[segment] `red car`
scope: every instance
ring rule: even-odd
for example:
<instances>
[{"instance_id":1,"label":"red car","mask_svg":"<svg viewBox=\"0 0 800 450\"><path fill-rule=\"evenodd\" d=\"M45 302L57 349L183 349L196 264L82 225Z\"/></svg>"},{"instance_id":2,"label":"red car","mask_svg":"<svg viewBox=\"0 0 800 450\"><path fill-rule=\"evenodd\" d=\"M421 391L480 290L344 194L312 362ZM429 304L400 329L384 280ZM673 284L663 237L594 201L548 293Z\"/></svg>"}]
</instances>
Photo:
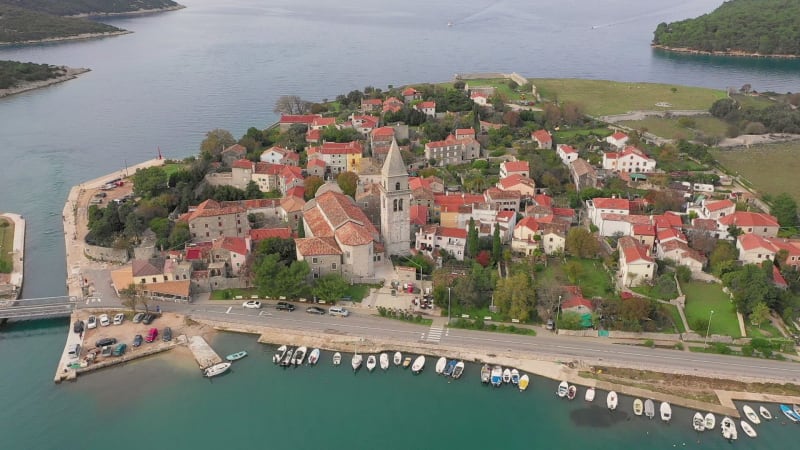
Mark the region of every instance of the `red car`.
<instances>
[{"instance_id":1,"label":"red car","mask_svg":"<svg viewBox=\"0 0 800 450\"><path fill-rule=\"evenodd\" d=\"M148 333L144 341L150 343L155 341L158 335L158 331L157 328L151 328Z\"/></svg>"}]
</instances>

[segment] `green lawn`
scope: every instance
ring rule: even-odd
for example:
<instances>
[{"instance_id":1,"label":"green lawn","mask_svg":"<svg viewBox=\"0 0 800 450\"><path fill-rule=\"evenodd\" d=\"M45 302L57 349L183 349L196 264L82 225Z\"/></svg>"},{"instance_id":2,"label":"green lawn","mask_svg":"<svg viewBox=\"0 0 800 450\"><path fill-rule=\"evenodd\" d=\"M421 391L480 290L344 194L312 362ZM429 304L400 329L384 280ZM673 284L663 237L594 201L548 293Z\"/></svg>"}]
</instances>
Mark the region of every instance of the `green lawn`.
<instances>
[{"instance_id":1,"label":"green lawn","mask_svg":"<svg viewBox=\"0 0 800 450\"><path fill-rule=\"evenodd\" d=\"M360 284L356 284L349 286L343 297L350 297L352 302L361 302L369 293L370 288L381 287L376 285Z\"/></svg>"},{"instance_id":2,"label":"green lawn","mask_svg":"<svg viewBox=\"0 0 800 450\"><path fill-rule=\"evenodd\" d=\"M182 163L167 163L162 166L162 168L166 173L168 177L172 175L172 174L185 167L186 167L186 165Z\"/></svg>"},{"instance_id":3,"label":"green lawn","mask_svg":"<svg viewBox=\"0 0 800 450\"><path fill-rule=\"evenodd\" d=\"M711 153L731 174L738 175L748 181L757 190L762 193L767 193L774 196L784 192L790 194L796 201L800 203L800 183L795 182L800 171L800 158L796 158L800 150L800 142L752 146L747 149L724 150L720 149L711 149Z\"/></svg>"},{"instance_id":4,"label":"green lawn","mask_svg":"<svg viewBox=\"0 0 800 450\"><path fill-rule=\"evenodd\" d=\"M250 299L250 297L254 295L258 295L257 288L250 288L248 289L227 289L212 291L210 299L213 300L229 300L234 299L238 296L240 296L244 299Z\"/></svg>"},{"instance_id":5,"label":"green lawn","mask_svg":"<svg viewBox=\"0 0 800 450\"><path fill-rule=\"evenodd\" d=\"M662 84L621 82L598 80L566 79L531 79L542 97L551 100L557 97L559 101L572 101L582 104L588 114L597 116L619 114L635 110L656 110L675 109L708 110L715 101L725 97L725 91L703 88ZM671 108L658 107L655 103L669 103ZM676 91L672 92L673 87Z\"/></svg>"},{"instance_id":6,"label":"green lawn","mask_svg":"<svg viewBox=\"0 0 800 450\"><path fill-rule=\"evenodd\" d=\"M3 261L5 267L13 270L13 256L11 252L13 251L14 226L13 222L4 218L0 218L0 261Z\"/></svg>"},{"instance_id":7,"label":"green lawn","mask_svg":"<svg viewBox=\"0 0 800 450\"><path fill-rule=\"evenodd\" d=\"M661 304L660 306L669 311L670 315L671 316L676 328L679 333L685 333L686 331L680 316L677 306L673 305Z\"/></svg>"},{"instance_id":8,"label":"green lawn","mask_svg":"<svg viewBox=\"0 0 800 450\"><path fill-rule=\"evenodd\" d=\"M783 338L783 336L777 328L770 323L763 323L759 328L753 325L746 321L746 325L747 337L754 338L758 338L758 337L770 339L777 338Z\"/></svg>"},{"instance_id":9,"label":"green lawn","mask_svg":"<svg viewBox=\"0 0 800 450\"><path fill-rule=\"evenodd\" d=\"M699 116L690 118L696 123L693 127L689 128L679 125L678 118L649 117L642 120L634 121L623 121L618 124L640 131L644 130L663 138L679 140L684 139L690 140L696 138L698 131L708 136L724 137L728 126L724 121L710 116Z\"/></svg>"},{"instance_id":10,"label":"green lawn","mask_svg":"<svg viewBox=\"0 0 800 450\"><path fill-rule=\"evenodd\" d=\"M576 283L571 282L563 269L563 262L559 259L551 259L545 269L535 275L542 282L554 281L562 285L571 285L576 284L580 287L585 298L590 299L593 297L607 297L614 289L611 278L603 266L601 260L573 258L567 258L567 261L576 261L580 263L583 269Z\"/></svg>"},{"instance_id":11,"label":"green lawn","mask_svg":"<svg viewBox=\"0 0 800 450\"><path fill-rule=\"evenodd\" d=\"M758 109L763 109L777 104L776 102L767 98L759 96L754 96L738 94L735 94L731 96L735 100L741 105L746 108L751 107Z\"/></svg>"},{"instance_id":12,"label":"green lawn","mask_svg":"<svg viewBox=\"0 0 800 450\"><path fill-rule=\"evenodd\" d=\"M583 136L594 135L605 138L613 133L613 131L607 128L596 128L592 129L574 129L576 130L564 129L553 132L554 139L559 142L579 136Z\"/></svg>"},{"instance_id":13,"label":"green lawn","mask_svg":"<svg viewBox=\"0 0 800 450\"><path fill-rule=\"evenodd\" d=\"M714 311L711 321L709 334L727 335L736 338L741 337L735 307L728 295L723 292L721 284L699 282L681 283L681 287L686 296L686 305L685 312L689 325L693 327L696 320L708 321L712 310ZM705 335L706 330L693 330L699 334Z\"/></svg>"}]
</instances>

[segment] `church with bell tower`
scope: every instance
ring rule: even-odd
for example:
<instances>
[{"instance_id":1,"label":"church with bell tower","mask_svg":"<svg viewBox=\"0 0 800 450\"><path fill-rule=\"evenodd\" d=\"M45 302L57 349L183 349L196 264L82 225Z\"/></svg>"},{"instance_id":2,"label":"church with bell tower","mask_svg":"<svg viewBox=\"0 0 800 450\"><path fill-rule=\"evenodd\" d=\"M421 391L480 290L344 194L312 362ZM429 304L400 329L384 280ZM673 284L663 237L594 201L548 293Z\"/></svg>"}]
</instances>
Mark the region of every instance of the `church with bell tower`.
<instances>
[{"instance_id":1,"label":"church with bell tower","mask_svg":"<svg viewBox=\"0 0 800 450\"><path fill-rule=\"evenodd\" d=\"M409 187L409 176L396 141L393 139L381 171L380 197L381 201L381 233L387 257L391 255L410 255L410 207L411 193Z\"/></svg>"}]
</instances>

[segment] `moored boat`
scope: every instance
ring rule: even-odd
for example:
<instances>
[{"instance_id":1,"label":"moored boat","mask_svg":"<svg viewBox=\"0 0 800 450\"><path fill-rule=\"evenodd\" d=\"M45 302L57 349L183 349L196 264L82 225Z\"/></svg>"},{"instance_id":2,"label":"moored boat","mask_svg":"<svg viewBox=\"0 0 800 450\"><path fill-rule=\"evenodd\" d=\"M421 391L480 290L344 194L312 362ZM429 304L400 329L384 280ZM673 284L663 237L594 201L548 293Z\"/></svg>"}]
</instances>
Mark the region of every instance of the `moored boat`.
<instances>
[{"instance_id":1,"label":"moored boat","mask_svg":"<svg viewBox=\"0 0 800 450\"><path fill-rule=\"evenodd\" d=\"M308 358L308 364L311 365L316 365L319 360L321 351L317 348L314 348L311 352Z\"/></svg>"},{"instance_id":2,"label":"moored boat","mask_svg":"<svg viewBox=\"0 0 800 450\"><path fill-rule=\"evenodd\" d=\"M389 359L388 354L384 353L381 353L380 356L379 360L380 368L383 370L388 370L389 366Z\"/></svg>"},{"instance_id":3,"label":"moored boat","mask_svg":"<svg viewBox=\"0 0 800 450\"><path fill-rule=\"evenodd\" d=\"M447 377L451 377L454 371L457 361L455 360L449 360L444 370L443 375Z\"/></svg>"},{"instance_id":4,"label":"moored boat","mask_svg":"<svg viewBox=\"0 0 800 450\"><path fill-rule=\"evenodd\" d=\"M453 371L452 378L457 379L461 377L464 371L465 367L465 363L462 361L458 361L455 366Z\"/></svg>"},{"instance_id":5,"label":"moored boat","mask_svg":"<svg viewBox=\"0 0 800 450\"><path fill-rule=\"evenodd\" d=\"M633 411L636 416L641 416L644 408L642 400L638 398L636 398L633 403Z\"/></svg>"},{"instance_id":6,"label":"moored boat","mask_svg":"<svg viewBox=\"0 0 800 450\"><path fill-rule=\"evenodd\" d=\"M502 375L502 379L503 383L507 384L510 383L511 379L511 371L509 368L505 368Z\"/></svg>"},{"instance_id":7,"label":"moored boat","mask_svg":"<svg viewBox=\"0 0 800 450\"><path fill-rule=\"evenodd\" d=\"M491 378L491 370L488 364L483 364L481 368L480 374L481 380L482 383L487 384L490 382Z\"/></svg>"},{"instance_id":8,"label":"moored boat","mask_svg":"<svg viewBox=\"0 0 800 450\"><path fill-rule=\"evenodd\" d=\"M645 412L645 416L651 419L653 418L655 414L655 410L654 403L652 399L647 399L644 404Z\"/></svg>"},{"instance_id":9,"label":"moored boat","mask_svg":"<svg viewBox=\"0 0 800 450\"><path fill-rule=\"evenodd\" d=\"M705 424L705 429L709 430L713 430L715 427L716 423L716 419L714 414L710 412L704 416L705 421L704 426Z\"/></svg>"},{"instance_id":10,"label":"moored boat","mask_svg":"<svg viewBox=\"0 0 800 450\"><path fill-rule=\"evenodd\" d=\"M355 353L357 354L354 354L351 360L351 365L354 371L357 371L361 366L363 362L363 356L359 354Z\"/></svg>"},{"instance_id":11,"label":"moored boat","mask_svg":"<svg viewBox=\"0 0 800 450\"><path fill-rule=\"evenodd\" d=\"M294 351L293 349L289 348L284 355L280 362L280 365L284 367L288 366L291 364Z\"/></svg>"},{"instance_id":12,"label":"moored boat","mask_svg":"<svg viewBox=\"0 0 800 450\"><path fill-rule=\"evenodd\" d=\"M447 364L447 359L444 357L440 357L437 361L436 365L435 366L435 373L438 374L442 374L444 371Z\"/></svg>"},{"instance_id":13,"label":"moored boat","mask_svg":"<svg viewBox=\"0 0 800 450\"><path fill-rule=\"evenodd\" d=\"M731 418L726 416L722 419L721 424L721 430L724 437L729 440L736 440L738 437L738 432L735 423Z\"/></svg>"},{"instance_id":14,"label":"moored boat","mask_svg":"<svg viewBox=\"0 0 800 450\"><path fill-rule=\"evenodd\" d=\"M754 424L760 424L761 421L759 417L752 408L748 405L744 405L743 407L743 411L748 420Z\"/></svg>"},{"instance_id":15,"label":"moored boat","mask_svg":"<svg viewBox=\"0 0 800 450\"><path fill-rule=\"evenodd\" d=\"M341 363L342 357L341 353L337 352L333 355L333 365L336 366L340 365Z\"/></svg>"},{"instance_id":16,"label":"moored boat","mask_svg":"<svg viewBox=\"0 0 800 450\"><path fill-rule=\"evenodd\" d=\"M661 420L665 422L669 422L671 420L672 412L670 404L667 402L662 402L660 406L660 412Z\"/></svg>"},{"instance_id":17,"label":"moored boat","mask_svg":"<svg viewBox=\"0 0 800 450\"><path fill-rule=\"evenodd\" d=\"M780 409L784 414L785 416L793 422L797 422L800 421L800 417L797 417L797 416L794 412L791 407L790 407L786 405L782 404L780 405Z\"/></svg>"},{"instance_id":18,"label":"moored boat","mask_svg":"<svg viewBox=\"0 0 800 450\"><path fill-rule=\"evenodd\" d=\"M595 398L596 393L594 387L589 387L586 391L585 396L584 398L586 402L592 402Z\"/></svg>"},{"instance_id":19,"label":"moored boat","mask_svg":"<svg viewBox=\"0 0 800 450\"><path fill-rule=\"evenodd\" d=\"M419 355L415 360L412 366L412 372L416 374L417 374L423 371L426 359L424 355Z\"/></svg>"},{"instance_id":20,"label":"moored boat","mask_svg":"<svg viewBox=\"0 0 800 450\"><path fill-rule=\"evenodd\" d=\"M398 366L402 364L402 359L403 361L402 354L402 353L398 351L397 350L394 354L393 358L393 362L395 366Z\"/></svg>"},{"instance_id":21,"label":"moored boat","mask_svg":"<svg viewBox=\"0 0 800 450\"><path fill-rule=\"evenodd\" d=\"M695 431L701 432L705 430L705 420L703 416L700 412L696 412L693 417L692 424Z\"/></svg>"},{"instance_id":22,"label":"moored boat","mask_svg":"<svg viewBox=\"0 0 800 450\"><path fill-rule=\"evenodd\" d=\"M303 346L302 346L300 347L299 347L295 350L294 355L292 359L292 363L296 366L301 365L305 359L305 358L307 351L307 347Z\"/></svg>"},{"instance_id":23,"label":"moored boat","mask_svg":"<svg viewBox=\"0 0 800 450\"><path fill-rule=\"evenodd\" d=\"M762 406L759 407L759 412L762 418L763 418L767 420L772 420L772 416L770 412L766 407Z\"/></svg>"},{"instance_id":24,"label":"moored boat","mask_svg":"<svg viewBox=\"0 0 800 450\"><path fill-rule=\"evenodd\" d=\"M496 387L497 387L501 386L502 382L502 378L503 370L501 366L497 365L492 368L491 373L491 384Z\"/></svg>"},{"instance_id":25,"label":"moored boat","mask_svg":"<svg viewBox=\"0 0 800 450\"><path fill-rule=\"evenodd\" d=\"M518 385L520 376L518 369L515 368L511 370L511 383L515 385Z\"/></svg>"},{"instance_id":26,"label":"moored boat","mask_svg":"<svg viewBox=\"0 0 800 450\"><path fill-rule=\"evenodd\" d=\"M273 355L273 362L277 364L281 362L287 350L287 346L285 345L281 345L276 351L275 355Z\"/></svg>"},{"instance_id":27,"label":"moored boat","mask_svg":"<svg viewBox=\"0 0 800 450\"><path fill-rule=\"evenodd\" d=\"M529 384L529 377L527 374L523 374L520 379L518 385L520 391L525 391L527 388Z\"/></svg>"},{"instance_id":28,"label":"moored boat","mask_svg":"<svg viewBox=\"0 0 800 450\"><path fill-rule=\"evenodd\" d=\"M226 356L226 360L231 361L235 361L243 358L248 355L246 351L240 351Z\"/></svg>"},{"instance_id":29,"label":"moored boat","mask_svg":"<svg viewBox=\"0 0 800 450\"><path fill-rule=\"evenodd\" d=\"M377 364L377 360L375 356L376 355L369 355L367 359L367 361L366 366L369 372L372 372L375 368Z\"/></svg>"},{"instance_id":30,"label":"moored boat","mask_svg":"<svg viewBox=\"0 0 800 450\"><path fill-rule=\"evenodd\" d=\"M615 391L610 391L607 396L607 406L609 410L614 411L617 407L618 403L618 399L617 394Z\"/></svg>"},{"instance_id":31,"label":"moored boat","mask_svg":"<svg viewBox=\"0 0 800 450\"><path fill-rule=\"evenodd\" d=\"M793 411L799 418L800 416L800 405L798 404L793 404Z\"/></svg>"},{"instance_id":32,"label":"moored boat","mask_svg":"<svg viewBox=\"0 0 800 450\"><path fill-rule=\"evenodd\" d=\"M757 434L754 428L746 421L741 419L740 424L744 432L748 437L752 438L756 438Z\"/></svg>"},{"instance_id":33,"label":"moored boat","mask_svg":"<svg viewBox=\"0 0 800 450\"><path fill-rule=\"evenodd\" d=\"M404 368L408 368L410 367L412 362L412 358L410 356L406 356L403 361L402 366Z\"/></svg>"},{"instance_id":34,"label":"moored boat","mask_svg":"<svg viewBox=\"0 0 800 450\"><path fill-rule=\"evenodd\" d=\"M558 397L562 398L566 397L568 390L569 385L568 385L567 381L561 381L559 385L558 386L556 393L557 393Z\"/></svg>"},{"instance_id":35,"label":"moored boat","mask_svg":"<svg viewBox=\"0 0 800 450\"><path fill-rule=\"evenodd\" d=\"M208 378L220 375L224 373L231 367L232 363L228 362L223 362L211 366L203 370L203 375Z\"/></svg>"},{"instance_id":36,"label":"moored boat","mask_svg":"<svg viewBox=\"0 0 800 450\"><path fill-rule=\"evenodd\" d=\"M567 393L567 396L568 400L572 400L576 397L577 391L577 390L576 386L572 385L569 385Z\"/></svg>"}]
</instances>

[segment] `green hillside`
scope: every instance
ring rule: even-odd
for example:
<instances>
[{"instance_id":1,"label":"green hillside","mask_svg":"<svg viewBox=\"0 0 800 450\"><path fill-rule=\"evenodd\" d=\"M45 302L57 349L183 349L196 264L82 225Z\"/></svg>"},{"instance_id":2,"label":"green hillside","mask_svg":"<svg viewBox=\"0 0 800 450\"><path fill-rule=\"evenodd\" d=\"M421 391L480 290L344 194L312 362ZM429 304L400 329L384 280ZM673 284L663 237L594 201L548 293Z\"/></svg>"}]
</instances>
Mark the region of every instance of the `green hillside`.
<instances>
[{"instance_id":1,"label":"green hillside","mask_svg":"<svg viewBox=\"0 0 800 450\"><path fill-rule=\"evenodd\" d=\"M53 0L0 0L0 5L14 6L38 12L61 16L67 16L87 14L114 14L130 12L141 10L162 9L176 7L177 3L171 0Z\"/></svg>"},{"instance_id":2,"label":"green hillside","mask_svg":"<svg viewBox=\"0 0 800 450\"><path fill-rule=\"evenodd\" d=\"M83 19L62 17L5 5L0 5L0 43L14 43L75 36L88 33L106 33L123 31L118 28L112 26Z\"/></svg>"},{"instance_id":3,"label":"green hillside","mask_svg":"<svg viewBox=\"0 0 800 450\"><path fill-rule=\"evenodd\" d=\"M676 49L684 48L697 51L773 55L800 55L800 0L729 0L712 12L696 18L670 23L660 23L655 31L653 44Z\"/></svg>"},{"instance_id":4,"label":"green hillside","mask_svg":"<svg viewBox=\"0 0 800 450\"><path fill-rule=\"evenodd\" d=\"M65 72L63 68L45 64L25 63L13 61L4 61L0 60L0 89L4 89L13 87L21 83L28 82L42 81L62 75Z\"/></svg>"}]
</instances>

